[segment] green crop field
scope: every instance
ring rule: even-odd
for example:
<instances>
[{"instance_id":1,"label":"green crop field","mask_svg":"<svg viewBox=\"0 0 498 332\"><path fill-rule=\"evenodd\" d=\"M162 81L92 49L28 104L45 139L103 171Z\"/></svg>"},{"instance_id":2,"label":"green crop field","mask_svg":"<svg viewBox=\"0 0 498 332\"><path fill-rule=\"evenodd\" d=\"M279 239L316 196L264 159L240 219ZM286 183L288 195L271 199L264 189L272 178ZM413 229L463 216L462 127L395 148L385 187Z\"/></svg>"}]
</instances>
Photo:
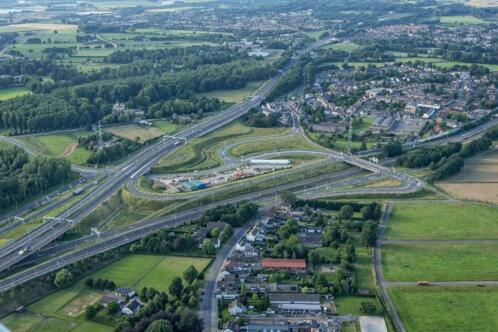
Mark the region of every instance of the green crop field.
<instances>
[{"instance_id":1,"label":"green crop field","mask_svg":"<svg viewBox=\"0 0 498 332\"><path fill-rule=\"evenodd\" d=\"M90 151L76 146L78 137L83 136L87 136L92 133L84 131L80 131L78 132L70 132L63 134L34 135L21 137L19 140L25 143L29 146L43 155L46 155L54 157L60 157L67 160L73 164L82 165L86 164L87 159L91 155Z\"/></svg>"},{"instance_id":2,"label":"green crop field","mask_svg":"<svg viewBox=\"0 0 498 332\"><path fill-rule=\"evenodd\" d=\"M234 90L217 90L209 92L201 93L196 94L196 97L201 98L199 97L216 98L229 103L237 103L242 101L249 96L253 96L259 88L265 81L257 81L255 82L251 82L247 84L245 88Z\"/></svg>"},{"instance_id":3,"label":"green crop field","mask_svg":"<svg viewBox=\"0 0 498 332\"><path fill-rule=\"evenodd\" d=\"M480 287L476 286L462 287L437 287L433 286L415 287L392 287L388 289L407 332L430 331L468 331L495 332L498 325L498 287Z\"/></svg>"},{"instance_id":4,"label":"green crop field","mask_svg":"<svg viewBox=\"0 0 498 332\"><path fill-rule=\"evenodd\" d=\"M498 239L498 209L495 207L481 204L465 203L451 203L432 202L423 204L413 203L400 203L395 205L390 219L387 226L386 237L392 239Z\"/></svg>"},{"instance_id":5,"label":"green crop field","mask_svg":"<svg viewBox=\"0 0 498 332\"><path fill-rule=\"evenodd\" d=\"M401 245L387 244L382 247L382 258L383 272L386 280L395 281L416 281L420 280L439 281L443 281L498 280L498 265L493 263L498 261L498 245L488 244L461 244L455 245L451 244L417 245Z\"/></svg>"},{"instance_id":6,"label":"green crop field","mask_svg":"<svg viewBox=\"0 0 498 332\"><path fill-rule=\"evenodd\" d=\"M13 87L15 88L0 89L0 101L2 101L14 98L20 96L25 95L30 93L30 91L22 87Z\"/></svg>"}]
</instances>

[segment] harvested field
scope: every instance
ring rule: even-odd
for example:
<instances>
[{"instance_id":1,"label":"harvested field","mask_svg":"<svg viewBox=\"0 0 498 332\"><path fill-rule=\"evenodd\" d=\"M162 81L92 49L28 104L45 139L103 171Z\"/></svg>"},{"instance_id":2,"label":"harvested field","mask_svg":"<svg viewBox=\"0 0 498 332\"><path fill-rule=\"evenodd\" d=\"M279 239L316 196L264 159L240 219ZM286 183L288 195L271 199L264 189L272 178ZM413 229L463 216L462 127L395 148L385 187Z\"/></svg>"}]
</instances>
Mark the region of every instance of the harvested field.
<instances>
[{"instance_id":1,"label":"harvested field","mask_svg":"<svg viewBox=\"0 0 498 332\"><path fill-rule=\"evenodd\" d=\"M117 136L123 137L128 139L142 143L161 136L164 134L163 131L158 128L152 127L141 127L137 125L122 125L120 126L111 127L104 129L107 131Z\"/></svg>"},{"instance_id":2,"label":"harvested field","mask_svg":"<svg viewBox=\"0 0 498 332\"><path fill-rule=\"evenodd\" d=\"M466 161L463 170L458 174L438 184L445 190L460 199L466 199L494 203L498 203L498 148L481 154Z\"/></svg>"}]
</instances>

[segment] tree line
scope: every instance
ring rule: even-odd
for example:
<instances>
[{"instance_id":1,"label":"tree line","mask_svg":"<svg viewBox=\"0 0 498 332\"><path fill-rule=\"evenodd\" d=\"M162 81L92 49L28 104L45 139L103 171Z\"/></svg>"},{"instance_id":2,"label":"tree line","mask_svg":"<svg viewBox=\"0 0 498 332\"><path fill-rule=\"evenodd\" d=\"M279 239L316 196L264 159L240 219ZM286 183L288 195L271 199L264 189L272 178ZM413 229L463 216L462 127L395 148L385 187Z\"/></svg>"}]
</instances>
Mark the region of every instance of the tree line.
<instances>
[{"instance_id":1,"label":"tree line","mask_svg":"<svg viewBox=\"0 0 498 332\"><path fill-rule=\"evenodd\" d=\"M69 162L63 160L40 157L29 159L27 154L18 148L6 149L0 148L0 210L13 207L18 204L29 198L39 194L53 187L68 181L72 175Z\"/></svg>"}]
</instances>

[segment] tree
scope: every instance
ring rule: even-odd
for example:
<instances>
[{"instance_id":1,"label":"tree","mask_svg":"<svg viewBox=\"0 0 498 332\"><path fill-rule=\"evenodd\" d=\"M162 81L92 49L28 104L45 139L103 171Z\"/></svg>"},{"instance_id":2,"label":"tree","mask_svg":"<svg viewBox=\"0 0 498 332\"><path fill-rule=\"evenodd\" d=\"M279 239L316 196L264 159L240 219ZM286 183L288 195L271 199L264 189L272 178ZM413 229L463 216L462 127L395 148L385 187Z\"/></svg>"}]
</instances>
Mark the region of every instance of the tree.
<instances>
[{"instance_id":1,"label":"tree","mask_svg":"<svg viewBox=\"0 0 498 332\"><path fill-rule=\"evenodd\" d=\"M173 279L169 287L169 291L171 295L173 295L179 299L183 289L183 286L181 278L177 277L178 278Z\"/></svg>"},{"instance_id":2,"label":"tree","mask_svg":"<svg viewBox=\"0 0 498 332\"><path fill-rule=\"evenodd\" d=\"M363 244L368 247L372 247L376 244L377 238L377 228L375 224L373 223L366 223L363 227L360 237Z\"/></svg>"},{"instance_id":3,"label":"tree","mask_svg":"<svg viewBox=\"0 0 498 332\"><path fill-rule=\"evenodd\" d=\"M202 248L203 250L206 255L213 255L216 251L216 249L211 239L206 239L203 241Z\"/></svg>"},{"instance_id":4,"label":"tree","mask_svg":"<svg viewBox=\"0 0 498 332\"><path fill-rule=\"evenodd\" d=\"M107 309L108 313L112 315L118 312L120 307L116 302L110 302L109 304L108 302Z\"/></svg>"},{"instance_id":5,"label":"tree","mask_svg":"<svg viewBox=\"0 0 498 332\"><path fill-rule=\"evenodd\" d=\"M371 302L361 302L361 304L360 311L361 311L366 314L371 314L376 312L377 310L377 308L375 304Z\"/></svg>"},{"instance_id":6,"label":"tree","mask_svg":"<svg viewBox=\"0 0 498 332\"><path fill-rule=\"evenodd\" d=\"M341 207L339 211L338 216L341 220L349 220L353 218L354 212L353 208L349 205L345 205Z\"/></svg>"},{"instance_id":7,"label":"tree","mask_svg":"<svg viewBox=\"0 0 498 332\"><path fill-rule=\"evenodd\" d=\"M196 268L192 265L191 265L184 271L183 275L183 277L190 285L198 276L198 272Z\"/></svg>"},{"instance_id":8,"label":"tree","mask_svg":"<svg viewBox=\"0 0 498 332\"><path fill-rule=\"evenodd\" d=\"M85 311L85 315L86 319L93 319L96 315L98 311L97 307L94 305L90 305L86 307Z\"/></svg>"},{"instance_id":9,"label":"tree","mask_svg":"<svg viewBox=\"0 0 498 332\"><path fill-rule=\"evenodd\" d=\"M368 220L373 219L373 212L371 207L369 206L363 206L360 211L362 215L363 219Z\"/></svg>"},{"instance_id":10,"label":"tree","mask_svg":"<svg viewBox=\"0 0 498 332\"><path fill-rule=\"evenodd\" d=\"M391 141L385 146L384 150L387 157L392 157L400 155L402 152L402 146L401 142L397 141Z\"/></svg>"},{"instance_id":11,"label":"tree","mask_svg":"<svg viewBox=\"0 0 498 332\"><path fill-rule=\"evenodd\" d=\"M297 198L295 194L289 191L285 191L281 194L281 198L284 203L290 206L294 206L296 204L297 200Z\"/></svg>"},{"instance_id":12,"label":"tree","mask_svg":"<svg viewBox=\"0 0 498 332\"><path fill-rule=\"evenodd\" d=\"M233 233L232 227L230 225L226 225L223 230L220 234L220 240L221 242L225 242L229 240Z\"/></svg>"},{"instance_id":13,"label":"tree","mask_svg":"<svg viewBox=\"0 0 498 332\"><path fill-rule=\"evenodd\" d=\"M169 321L162 319L154 321L153 321L145 331L148 332L173 332L173 327Z\"/></svg>"},{"instance_id":14,"label":"tree","mask_svg":"<svg viewBox=\"0 0 498 332\"><path fill-rule=\"evenodd\" d=\"M54 281L54 285L58 288L64 288L66 287L72 282L73 278L73 274L67 269L61 269L61 270L57 272Z\"/></svg>"}]
</instances>

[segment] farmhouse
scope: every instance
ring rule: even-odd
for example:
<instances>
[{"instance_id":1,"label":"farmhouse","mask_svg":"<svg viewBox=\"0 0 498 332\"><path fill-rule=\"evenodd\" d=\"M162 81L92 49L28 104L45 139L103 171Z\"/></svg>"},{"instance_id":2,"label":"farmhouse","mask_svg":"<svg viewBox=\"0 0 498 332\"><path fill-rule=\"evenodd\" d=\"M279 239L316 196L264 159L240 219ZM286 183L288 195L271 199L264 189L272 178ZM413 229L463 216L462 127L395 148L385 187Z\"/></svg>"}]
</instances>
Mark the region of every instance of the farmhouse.
<instances>
[{"instance_id":1,"label":"farmhouse","mask_svg":"<svg viewBox=\"0 0 498 332\"><path fill-rule=\"evenodd\" d=\"M132 315L137 311L139 310L142 305L135 299L133 299L121 310L123 314L128 315Z\"/></svg>"}]
</instances>

